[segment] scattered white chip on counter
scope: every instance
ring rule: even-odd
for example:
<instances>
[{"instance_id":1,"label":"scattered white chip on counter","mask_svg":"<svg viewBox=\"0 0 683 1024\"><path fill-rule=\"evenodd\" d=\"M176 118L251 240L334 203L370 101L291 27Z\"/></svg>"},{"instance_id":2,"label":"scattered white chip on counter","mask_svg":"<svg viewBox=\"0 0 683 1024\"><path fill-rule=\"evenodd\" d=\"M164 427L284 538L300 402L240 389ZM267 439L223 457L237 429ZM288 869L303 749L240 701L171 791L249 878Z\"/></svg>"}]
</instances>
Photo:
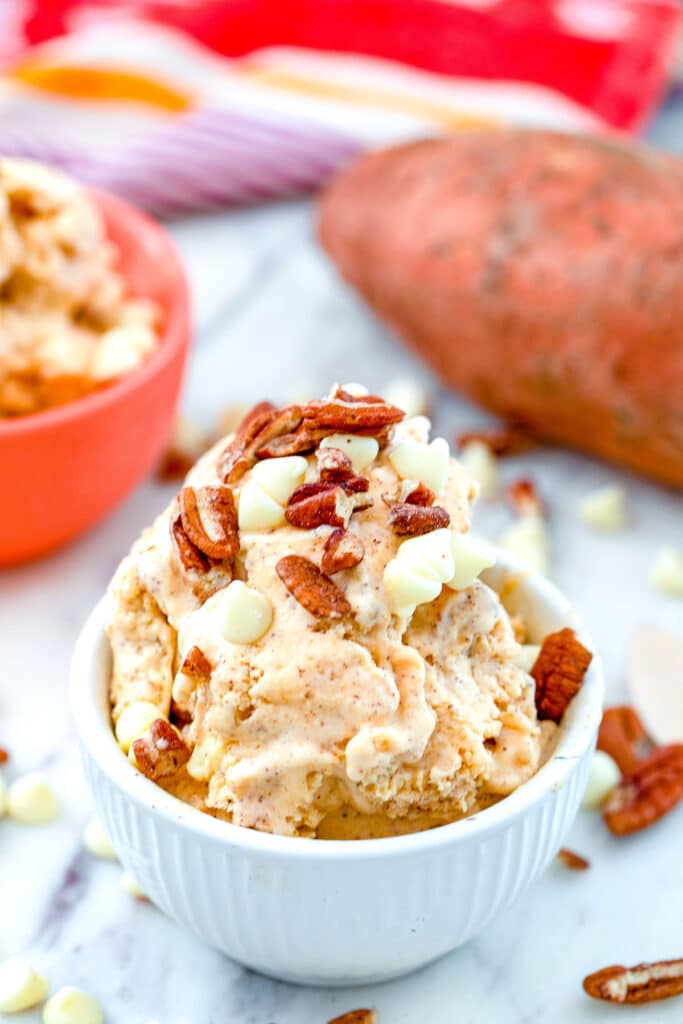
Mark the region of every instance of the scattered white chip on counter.
<instances>
[{"instance_id":1,"label":"scattered white chip on counter","mask_svg":"<svg viewBox=\"0 0 683 1024\"><path fill-rule=\"evenodd\" d=\"M603 805L609 795L621 779L620 769L612 757L603 751L597 750L593 755L589 772L589 776L582 800L582 808L596 810Z\"/></svg>"},{"instance_id":2,"label":"scattered white chip on counter","mask_svg":"<svg viewBox=\"0 0 683 1024\"><path fill-rule=\"evenodd\" d=\"M651 582L656 589L663 593L683 598L683 550L679 550L671 546L667 546L660 549L655 559L651 573Z\"/></svg>"},{"instance_id":3,"label":"scattered white chip on counter","mask_svg":"<svg viewBox=\"0 0 683 1024\"><path fill-rule=\"evenodd\" d=\"M464 445L459 456L459 461L469 475L479 486L479 495L486 500L495 497L499 489L497 460L488 445L481 441L473 440Z\"/></svg>"},{"instance_id":4,"label":"scattered white chip on counter","mask_svg":"<svg viewBox=\"0 0 683 1024\"><path fill-rule=\"evenodd\" d=\"M453 575L445 584L452 589L459 590L465 589L470 586L483 570L496 564L497 559L495 549L490 543L470 533L451 533L451 549L455 569Z\"/></svg>"},{"instance_id":5,"label":"scattered white chip on counter","mask_svg":"<svg viewBox=\"0 0 683 1024\"><path fill-rule=\"evenodd\" d=\"M521 644L519 655L517 661L518 666L526 672L530 673L540 653L541 646L537 644Z\"/></svg>"},{"instance_id":6,"label":"scattered white chip on counter","mask_svg":"<svg viewBox=\"0 0 683 1024\"><path fill-rule=\"evenodd\" d=\"M502 535L499 540L500 547L504 550L529 571L547 575L549 568L549 546L546 528L542 519L538 516L525 516L513 523Z\"/></svg>"},{"instance_id":7,"label":"scattered white chip on counter","mask_svg":"<svg viewBox=\"0 0 683 1024\"><path fill-rule=\"evenodd\" d=\"M379 445L376 439L371 437L365 437L349 434L337 433L328 436L321 441L319 447L323 449L329 447L340 449L350 458L354 472L359 474L375 460L379 451Z\"/></svg>"},{"instance_id":8,"label":"scattered white chip on counter","mask_svg":"<svg viewBox=\"0 0 683 1024\"><path fill-rule=\"evenodd\" d=\"M273 610L269 598L258 590L248 587L243 581L233 580L221 593L221 610L223 618L221 634L226 640L232 643L246 644L255 642L267 632L272 622Z\"/></svg>"},{"instance_id":9,"label":"scattered white chip on counter","mask_svg":"<svg viewBox=\"0 0 683 1024\"><path fill-rule=\"evenodd\" d=\"M123 752L127 754L134 741L147 732L152 723L157 719L163 716L158 707L148 701L140 700L132 703L123 709L116 723L115 730L116 739Z\"/></svg>"},{"instance_id":10,"label":"scattered white chip on counter","mask_svg":"<svg viewBox=\"0 0 683 1024\"><path fill-rule=\"evenodd\" d=\"M101 1006L93 996L73 986L65 986L47 1001L43 1009L43 1024L102 1024L104 1017Z\"/></svg>"},{"instance_id":11,"label":"scattered white chip on counter","mask_svg":"<svg viewBox=\"0 0 683 1024\"><path fill-rule=\"evenodd\" d=\"M121 880L121 885L124 890L137 899L141 901L147 901L148 898L133 876L130 872L126 871L122 873Z\"/></svg>"},{"instance_id":12,"label":"scattered white chip on counter","mask_svg":"<svg viewBox=\"0 0 683 1024\"><path fill-rule=\"evenodd\" d=\"M398 443L389 453L389 459L400 477L419 480L434 491L436 495L443 496L448 476L450 454L448 443L444 438L435 438L431 443L427 444L407 438Z\"/></svg>"},{"instance_id":13,"label":"scattered white chip on counter","mask_svg":"<svg viewBox=\"0 0 683 1024\"><path fill-rule=\"evenodd\" d=\"M596 490L587 495L580 501L578 509L581 521L595 529L606 531L616 531L624 527L626 521L625 508L625 494L623 488L615 484L610 484Z\"/></svg>"},{"instance_id":14,"label":"scattered white chip on counter","mask_svg":"<svg viewBox=\"0 0 683 1024\"><path fill-rule=\"evenodd\" d=\"M36 1006L46 998L49 990L49 984L46 978L37 973L28 961L22 957L14 957L0 964L0 1012L7 1013L17 1013Z\"/></svg>"},{"instance_id":15,"label":"scattered white chip on counter","mask_svg":"<svg viewBox=\"0 0 683 1024\"><path fill-rule=\"evenodd\" d=\"M21 824L34 825L48 824L59 816L61 809L59 800L46 776L38 771L19 778L10 785L7 796L7 810L10 817Z\"/></svg>"},{"instance_id":16,"label":"scattered white chip on counter","mask_svg":"<svg viewBox=\"0 0 683 1024\"><path fill-rule=\"evenodd\" d=\"M83 840L85 848L93 855L103 859L118 860L117 856L102 822L98 816L93 816L87 823L84 831Z\"/></svg>"},{"instance_id":17,"label":"scattered white chip on counter","mask_svg":"<svg viewBox=\"0 0 683 1024\"><path fill-rule=\"evenodd\" d=\"M397 377L389 381L382 390L382 395L386 402L403 410L409 417L426 414L429 409L429 399L427 391L415 379L406 377L401 379Z\"/></svg>"}]
</instances>

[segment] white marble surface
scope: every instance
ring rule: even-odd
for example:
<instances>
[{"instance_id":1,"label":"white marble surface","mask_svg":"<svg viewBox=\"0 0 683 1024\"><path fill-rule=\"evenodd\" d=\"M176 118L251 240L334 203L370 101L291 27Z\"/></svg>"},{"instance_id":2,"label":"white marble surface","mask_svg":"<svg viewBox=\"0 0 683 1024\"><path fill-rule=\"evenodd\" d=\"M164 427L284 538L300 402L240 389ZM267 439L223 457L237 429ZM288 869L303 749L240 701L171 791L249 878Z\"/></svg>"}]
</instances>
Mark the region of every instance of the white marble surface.
<instances>
[{"instance_id":1,"label":"white marble surface","mask_svg":"<svg viewBox=\"0 0 683 1024\"><path fill-rule=\"evenodd\" d=\"M149 481L105 522L75 545L48 560L0 575L0 744L12 749L8 777L29 769L45 768L64 800L65 814L56 824L35 831L0 821L0 958L26 951L57 985L74 982L98 995L112 1024L323 1024L332 1016L359 1005L376 1006L382 1024L482 1024L490 1022L600 1021L611 1019L611 1009L589 1001L580 990L583 974L606 964L682 956L683 810L642 836L620 841L608 837L598 816L581 814L568 843L592 859L591 871L575 875L553 865L533 890L468 946L405 980L369 989L338 991L300 989L259 978L200 944L150 906L137 903L120 888L120 868L93 859L82 850L80 833L92 806L81 776L65 694L69 655L80 625L135 535L165 501L169 490ZM172 228L186 258L196 295L197 337L185 397L186 410L207 422L226 402L263 397L286 398L304 386L320 390L333 379L361 379L376 388L398 373L417 373L434 390L436 430L448 437L485 417L440 389L343 287L315 248L309 204L302 202L178 223ZM609 701L625 697L624 648L634 625L648 621L683 632L683 603L652 593L647 574L656 548L666 542L683 545L682 498L572 453L537 451L505 463L504 475L533 474L549 503L554 578L582 610L605 658ZM598 483L620 479L628 490L629 528L613 537L594 534L577 522L576 501ZM509 518L501 506L478 510L477 528L494 537ZM679 1000L638 1011L639 1020L680 1021L683 1011ZM34 1024L38 1013L20 1018Z\"/></svg>"}]
</instances>

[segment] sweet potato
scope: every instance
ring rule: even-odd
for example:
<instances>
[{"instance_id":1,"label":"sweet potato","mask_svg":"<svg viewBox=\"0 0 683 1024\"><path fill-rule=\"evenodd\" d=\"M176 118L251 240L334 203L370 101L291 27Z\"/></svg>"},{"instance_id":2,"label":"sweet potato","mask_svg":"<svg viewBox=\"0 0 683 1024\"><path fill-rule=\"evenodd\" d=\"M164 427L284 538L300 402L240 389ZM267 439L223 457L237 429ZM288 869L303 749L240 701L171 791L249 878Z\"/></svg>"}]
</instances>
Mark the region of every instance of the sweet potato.
<instances>
[{"instance_id":1,"label":"sweet potato","mask_svg":"<svg viewBox=\"0 0 683 1024\"><path fill-rule=\"evenodd\" d=\"M634 144L534 130L466 133L446 139L427 140L370 154L340 174L322 196L319 213L319 238L347 280L455 388L543 439L574 446L619 463L683 489L683 162Z\"/></svg>"}]
</instances>

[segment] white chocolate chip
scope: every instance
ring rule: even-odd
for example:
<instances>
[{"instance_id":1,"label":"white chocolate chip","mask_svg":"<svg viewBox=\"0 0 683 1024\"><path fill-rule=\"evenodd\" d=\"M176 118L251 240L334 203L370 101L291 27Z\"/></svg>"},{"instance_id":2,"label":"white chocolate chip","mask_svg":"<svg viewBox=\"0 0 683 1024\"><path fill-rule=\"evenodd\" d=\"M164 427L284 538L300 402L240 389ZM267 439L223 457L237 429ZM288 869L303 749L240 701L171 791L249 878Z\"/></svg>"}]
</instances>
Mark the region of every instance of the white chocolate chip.
<instances>
[{"instance_id":1,"label":"white chocolate chip","mask_svg":"<svg viewBox=\"0 0 683 1024\"><path fill-rule=\"evenodd\" d=\"M10 785L7 800L7 807L10 817L21 824L34 825L46 824L57 818L61 810L60 803L46 776L41 773L35 772L26 775L18 779Z\"/></svg>"},{"instance_id":2,"label":"white chocolate chip","mask_svg":"<svg viewBox=\"0 0 683 1024\"><path fill-rule=\"evenodd\" d=\"M239 529L247 531L262 531L279 527L285 523L284 511L282 506L254 481L250 481L242 487L239 494L238 515Z\"/></svg>"},{"instance_id":3,"label":"white chocolate chip","mask_svg":"<svg viewBox=\"0 0 683 1024\"><path fill-rule=\"evenodd\" d=\"M479 495L486 500L496 496L498 489L498 463L489 446L480 441L471 441L463 447L459 457L461 464L472 480L479 485Z\"/></svg>"},{"instance_id":4,"label":"white chocolate chip","mask_svg":"<svg viewBox=\"0 0 683 1024\"><path fill-rule=\"evenodd\" d=\"M399 546L396 556L385 566L384 577L385 586L393 610L400 614L413 611L417 605L434 600L441 591L442 584L453 577L455 570L451 545L451 532L444 528L405 541Z\"/></svg>"},{"instance_id":5,"label":"white chocolate chip","mask_svg":"<svg viewBox=\"0 0 683 1024\"><path fill-rule=\"evenodd\" d=\"M670 546L660 548L651 571L651 582L656 589L663 593L683 598L683 550L678 550Z\"/></svg>"},{"instance_id":6,"label":"white chocolate chip","mask_svg":"<svg viewBox=\"0 0 683 1024\"><path fill-rule=\"evenodd\" d=\"M249 587L241 580L234 580L221 591L221 633L224 639L232 643L247 644L257 641L268 631L272 622L273 610L269 598L258 590Z\"/></svg>"},{"instance_id":7,"label":"white chocolate chip","mask_svg":"<svg viewBox=\"0 0 683 1024\"><path fill-rule=\"evenodd\" d=\"M332 447L342 450L351 460L354 472L359 474L371 464L376 459L379 449L379 445L376 439L371 437L365 437L349 434L337 433L324 438L320 443L320 448Z\"/></svg>"},{"instance_id":8,"label":"white chocolate chip","mask_svg":"<svg viewBox=\"0 0 683 1024\"><path fill-rule=\"evenodd\" d=\"M607 485L596 490L585 496L578 505L579 517L581 521L595 529L606 531L616 531L624 527L626 519L625 514L625 497L623 488L617 485Z\"/></svg>"},{"instance_id":9,"label":"white chocolate chip","mask_svg":"<svg viewBox=\"0 0 683 1024\"><path fill-rule=\"evenodd\" d=\"M127 754L134 741L147 732L152 723L157 719L163 716L157 707L149 701L135 701L124 708L116 722L115 733L117 741L123 752Z\"/></svg>"},{"instance_id":10,"label":"white chocolate chip","mask_svg":"<svg viewBox=\"0 0 683 1024\"><path fill-rule=\"evenodd\" d=\"M252 473L252 480L271 498L281 506L285 506L297 486L303 482L308 464L306 459L300 456L289 456L280 458L266 459L255 464Z\"/></svg>"},{"instance_id":11,"label":"white chocolate chip","mask_svg":"<svg viewBox=\"0 0 683 1024\"><path fill-rule=\"evenodd\" d=\"M384 573L384 583L390 602L393 611L400 614L408 611L412 612L417 605L433 601L441 593L442 584L438 581L419 575L411 570L408 564L403 564L395 558L387 564Z\"/></svg>"},{"instance_id":12,"label":"white chocolate chip","mask_svg":"<svg viewBox=\"0 0 683 1024\"><path fill-rule=\"evenodd\" d=\"M452 533L451 538L451 548L455 569L453 576L445 584L453 589L460 590L469 587L484 569L494 566L497 559L494 547L486 541L471 534Z\"/></svg>"},{"instance_id":13,"label":"white chocolate chip","mask_svg":"<svg viewBox=\"0 0 683 1024\"><path fill-rule=\"evenodd\" d=\"M141 901L146 901L148 898L133 876L130 872L124 871L121 876L121 885L124 890L137 899Z\"/></svg>"},{"instance_id":14,"label":"white chocolate chip","mask_svg":"<svg viewBox=\"0 0 683 1024\"><path fill-rule=\"evenodd\" d=\"M520 668L528 674L530 673L540 653L541 646L537 644L523 644L520 647L517 659L517 663Z\"/></svg>"},{"instance_id":15,"label":"white chocolate chip","mask_svg":"<svg viewBox=\"0 0 683 1024\"><path fill-rule=\"evenodd\" d=\"M7 810L7 801L8 787L2 774L0 774L0 818L3 817Z\"/></svg>"},{"instance_id":16,"label":"white chocolate chip","mask_svg":"<svg viewBox=\"0 0 683 1024\"><path fill-rule=\"evenodd\" d=\"M17 1013L36 1006L46 998L49 990L49 984L47 979L38 974L24 957L15 957L0 964L0 1012L7 1013Z\"/></svg>"},{"instance_id":17,"label":"white chocolate chip","mask_svg":"<svg viewBox=\"0 0 683 1024\"><path fill-rule=\"evenodd\" d=\"M429 438L431 427L430 420L425 416L420 415L406 418L395 425L392 430L391 436L392 443L394 447L407 440L411 440L423 444L427 444Z\"/></svg>"},{"instance_id":18,"label":"white chocolate chip","mask_svg":"<svg viewBox=\"0 0 683 1024\"><path fill-rule=\"evenodd\" d=\"M43 1024L102 1024L104 1017L101 1006L93 996L73 986L65 986L47 1001L43 1009Z\"/></svg>"},{"instance_id":19,"label":"white chocolate chip","mask_svg":"<svg viewBox=\"0 0 683 1024\"><path fill-rule=\"evenodd\" d=\"M156 336L150 328L142 325L133 325L112 328L101 335L94 352L91 368L91 375L96 380L109 380L131 371L152 351L156 342Z\"/></svg>"},{"instance_id":20,"label":"white chocolate chip","mask_svg":"<svg viewBox=\"0 0 683 1024\"><path fill-rule=\"evenodd\" d=\"M399 408L409 417L426 414L429 407L429 402L426 390L414 378L394 378L385 385L382 394L386 402Z\"/></svg>"},{"instance_id":21,"label":"white chocolate chip","mask_svg":"<svg viewBox=\"0 0 683 1024\"><path fill-rule=\"evenodd\" d=\"M409 439L401 441L389 452L389 458L397 473L403 478L417 479L429 487L439 496L443 495L448 477L449 463L449 446L444 438L435 438L431 443L425 444Z\"/></svg>"},{"instance_id":22,"label":"white chocolate chip","mask_svg":"<svg viewBox=\"0 0 683 1024\"><path fill-rule=\"evenodd\" d=\"M117 860L117 855L106 832L101 820L98 816L93 816L88 822L84 830L83 839L85 848L94 856L104 859Z\"/></svg>"},{"instance_id":23,"label":"white chocolate chip","mask_svg":"<svg viewBox=\"0 0 683 1024\"><path fill-rule=\"evenodd\" d=\"M208 734L195 745L187 765L188 774L198 780L208 780L220 769L225 752L225 745L216 735Z\"/></svg>"},{"instance_id":24,"label":"white chocolate chip","mask_svg":"<svg viewBox=\"0 0 683 1024\"><path fill-rule=\"evenodd\" d=\"M367 387L357 382L349 382L349 383L342 385L342 390L346 392L355 398L362 398L368 395L369 391Z\"/></svg>"},{"instance_id":25,"label":"white chocolate chip","mask_svg":"<svg viewBox=\"0 0 683 1024\"><path fill-rule=\"evenodd\" d=\"M603 751L598 750L593 753L587 784L582 800L582 808L596 810L602 806L609 795L621 779L620 769L612 757Z\"/></svg>"},{"instance_id":26,"label":"white chocolate chip","mask_svg":"<svg viewBox=\"0 0 683 1024\"><path fill-rule=\"evenodd\" d=\"M500 546L529 571L547 575L549 567L549 558L547 533L544 522L538 515L522 517L511 525L501 537L499 542Z\"/></svg>"}]
</instances>

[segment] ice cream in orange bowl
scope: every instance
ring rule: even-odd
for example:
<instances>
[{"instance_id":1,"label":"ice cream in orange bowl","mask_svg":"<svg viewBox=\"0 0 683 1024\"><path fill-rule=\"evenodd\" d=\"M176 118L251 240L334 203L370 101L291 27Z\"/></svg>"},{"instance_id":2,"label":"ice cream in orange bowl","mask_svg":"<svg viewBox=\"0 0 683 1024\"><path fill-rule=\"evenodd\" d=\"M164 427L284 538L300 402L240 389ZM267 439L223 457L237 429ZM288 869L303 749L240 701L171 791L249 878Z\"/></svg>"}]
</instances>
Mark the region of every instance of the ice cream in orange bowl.
<instances>
[{"instance_id":1,"label":"ice cream in orange bowl","mask_svg":"<svg viewBox=\"0 0 683 1024\"><path fill-rule=\"evenodd\" d=\"M160 226L116 197L81 188L60 174L31 162L0 160L0 199L4 205L0 246L4 294L0 303L0 473L6 483L0 515L0 565L12 564L46 553L80 534L110 511L152 467L170 431L189 340L189 297L183 269L172 240Z\"/></svg>"}]
</instances>

